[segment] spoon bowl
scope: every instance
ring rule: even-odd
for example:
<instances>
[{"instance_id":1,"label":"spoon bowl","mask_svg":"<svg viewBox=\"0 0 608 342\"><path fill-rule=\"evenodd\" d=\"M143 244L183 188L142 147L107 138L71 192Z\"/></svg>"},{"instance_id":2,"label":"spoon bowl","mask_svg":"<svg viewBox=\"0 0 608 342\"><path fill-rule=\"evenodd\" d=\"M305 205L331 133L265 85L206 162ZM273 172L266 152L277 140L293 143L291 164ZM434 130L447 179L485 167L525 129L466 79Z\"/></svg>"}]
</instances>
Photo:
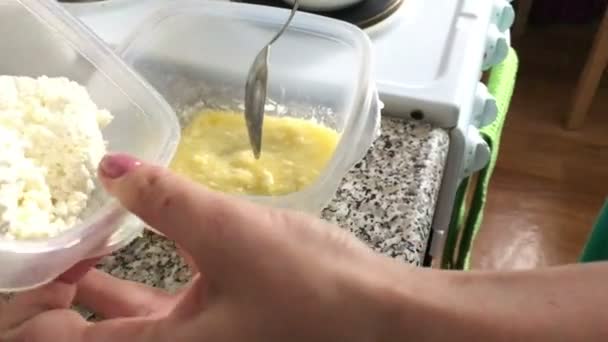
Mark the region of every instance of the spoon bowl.
<instances>
[{"instance_id":1,"label":"spoon bowl","mask_svg":"<svg viewBox=\"0 0 608 342\"><path fill-rule=\"evenodd\" d=\"M279 31L261 51L259 52L249 70L245 88L245 119L250 143L254 157L259 160L261 152L262 133L263 123L267 93L267 89L269 62L268 63L271 46L285 31L291 22L299 6L299 0L294 0L294 4L288 19Z\"/></svg>"}]
</instances>

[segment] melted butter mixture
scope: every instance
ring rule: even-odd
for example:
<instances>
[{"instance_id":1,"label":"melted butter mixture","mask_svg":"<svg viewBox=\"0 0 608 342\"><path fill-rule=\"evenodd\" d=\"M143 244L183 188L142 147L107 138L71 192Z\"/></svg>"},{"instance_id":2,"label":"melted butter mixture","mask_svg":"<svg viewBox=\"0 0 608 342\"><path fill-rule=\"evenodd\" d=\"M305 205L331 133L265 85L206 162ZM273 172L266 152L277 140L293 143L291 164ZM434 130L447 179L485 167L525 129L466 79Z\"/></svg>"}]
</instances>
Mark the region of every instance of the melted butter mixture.
<instances>
[{"instance_id":1,"label":"melted butter mixture","mask_svg":"<svg viewBox=\"0 0 608 342\"><path fill-rule=\"evenodd\" d=\"M261 195L282 195L298 191L309 185L317 178L332 156L339 140L339 132L308 120L284 117L265 116L264 123L261 158L257 161L253 156L249 143L244 117L242 113L223 111L204 111L194 116L191 123L182 131L182 137L175 156L170 167L176 172L186 176L215 190L236 194Z\"/></svg>"}]
</instances>

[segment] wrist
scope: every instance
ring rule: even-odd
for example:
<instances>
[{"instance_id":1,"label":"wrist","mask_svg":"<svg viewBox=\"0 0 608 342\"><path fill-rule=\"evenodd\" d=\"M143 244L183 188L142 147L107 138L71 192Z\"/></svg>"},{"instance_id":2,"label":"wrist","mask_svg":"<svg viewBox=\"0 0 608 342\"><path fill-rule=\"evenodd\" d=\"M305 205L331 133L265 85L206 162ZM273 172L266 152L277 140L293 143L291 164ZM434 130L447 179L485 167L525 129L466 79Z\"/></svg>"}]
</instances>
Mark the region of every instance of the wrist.
<instances>
[{"instance_id":1,"label":"wrist","mask_svg":"<svg viewBox=\"0 0 608 342\"><path fill-rule=\"evenodd\" d=\"M433 284L429 273L404 265L399 265L401 269L397 270L391 266L387 272L390 276L386 278L391 283L385 283L383 290L375 292L375 316L377 328L376 333L376 341L399 341L408 340L419 341L424 340L420 333L428 328L423 326L429 322L428 307L429 301L426 297L430 293L419 284Z\"/></svg>"},{"instance_id":2,"label":"wrist","mask_svg":"<svg viewBox=\"0 0 608 342\"><path fill-rule=\"evenodd\" d=\"M529 336L534 336L540 324L530 324L532 321L539 323L543 320L523 319L520 311L522 304L518 305L516 301L508 298L508 289L502 287L504 281L501 277L459 272L441 271L419 268L408 268L401 266L402 270L393 270L392 285L386 285L386 290L375 295L376 320L381 328L377 332L376 341L397 341L401 340L424 341L490 341L532 340Z\"/></svg>"},{"instance_id":3,"label":"wrist","mask_svg":"<svg viewBox=\"0 0 608 342\"><path fill-rule=\"evenodd\" d=\"M376 276L374 280L367 280L366 291L373 307L373 341L439 341L451 339L451 335L465 320L461 320L451 297L459 294L454 289L454 283L450 273L421 268L413 267L395 261L385 262L382 268L383 275Z\"/></svg>"},{"instance_id":4,"label":"wrist","mask_svg":"<svg viewBox=\"0 0 608 342\"><path fill-rule=\"evenodd\" d=\"M364 265L359 264L356 274L351 274L346 281L348 290L342 292L346 301L350 302L342 309L350 312L351 322L359 322L354 330L357 338L352 341L380 341L425 340L426 336L423 332L430 328L423 325L432 325L436 321L432 316L437 305L434 301L433 292L436 292L437 284L441 284L444 280L439 278L444 273L414 267L383 257Z\"/></svg>"}]
</instances>

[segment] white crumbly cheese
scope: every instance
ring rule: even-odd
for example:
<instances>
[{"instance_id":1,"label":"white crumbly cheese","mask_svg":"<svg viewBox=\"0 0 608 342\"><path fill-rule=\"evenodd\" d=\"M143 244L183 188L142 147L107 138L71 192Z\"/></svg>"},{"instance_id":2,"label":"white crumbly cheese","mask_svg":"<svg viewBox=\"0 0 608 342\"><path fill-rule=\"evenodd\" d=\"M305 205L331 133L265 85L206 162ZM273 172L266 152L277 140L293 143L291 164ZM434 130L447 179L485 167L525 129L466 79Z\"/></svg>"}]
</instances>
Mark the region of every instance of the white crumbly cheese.
<instances>
[{"instance_id":1,"label":"white crumbly cheese","mask_svg":"<svg viewBox=\"0 0 608 342\"><path fill-rule=\"evenodd\" d=\"M87 205L88 199L95 187L94 179L97 166L107 149L100 130L113 119L110 113L97 107L84 87L65 78L0 76L0 237L7 239L35 239L52 237L74 226Z\"/></svg>"}]
</instances>

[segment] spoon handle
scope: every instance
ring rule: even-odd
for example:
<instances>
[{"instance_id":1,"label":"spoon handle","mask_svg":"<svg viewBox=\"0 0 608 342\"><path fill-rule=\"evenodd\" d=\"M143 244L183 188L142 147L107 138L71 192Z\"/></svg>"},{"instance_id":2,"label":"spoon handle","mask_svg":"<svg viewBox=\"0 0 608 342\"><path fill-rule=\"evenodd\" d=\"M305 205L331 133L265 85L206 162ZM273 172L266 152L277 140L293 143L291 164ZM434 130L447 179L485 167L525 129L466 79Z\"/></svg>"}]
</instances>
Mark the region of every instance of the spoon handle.
<instances>
[{"instance_id":1,"label":"spoon handle","mask_svg":"<svg viewBox=\"0 0 608 342\"><path fill-rule=\"evenodd\" d=\"M291 22L296 13L298 8L299 8L299 0L294 0L294 4L291 11L290 15L288 19L281 29L271 40L268 44L269 45L273 44L285 31Z\"/></svg>"}]
</instances>

